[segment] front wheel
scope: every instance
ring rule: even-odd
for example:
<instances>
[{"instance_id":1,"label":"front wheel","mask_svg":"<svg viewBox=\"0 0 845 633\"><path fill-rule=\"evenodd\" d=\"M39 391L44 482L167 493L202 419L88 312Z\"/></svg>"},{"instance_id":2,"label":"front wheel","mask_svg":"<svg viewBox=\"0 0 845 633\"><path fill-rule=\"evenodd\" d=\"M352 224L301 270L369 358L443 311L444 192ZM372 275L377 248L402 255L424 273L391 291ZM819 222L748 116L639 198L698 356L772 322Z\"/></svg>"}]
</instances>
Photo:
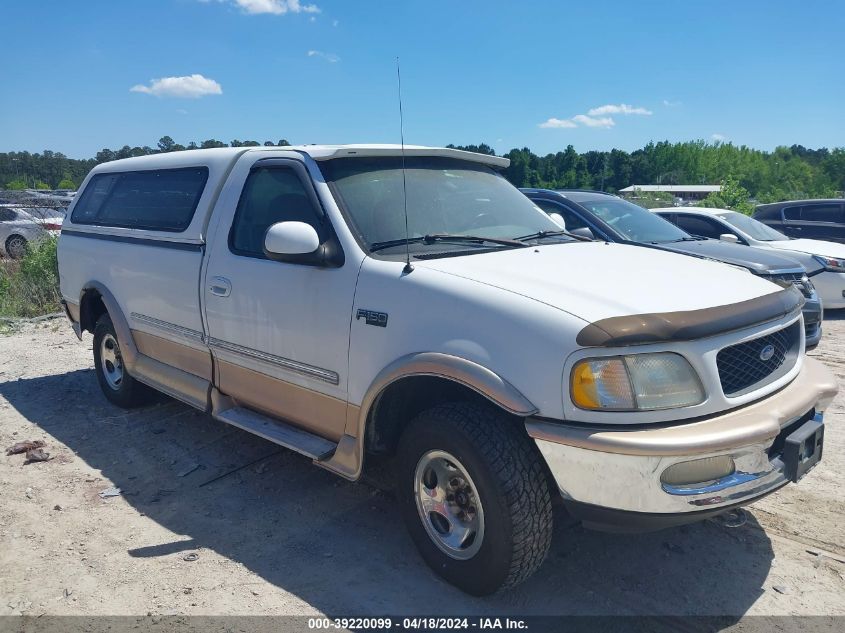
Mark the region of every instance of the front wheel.
<instances>
[{"instance_id":1,"label":"front wheel","mask_svg":"<svg viewBox=\"0 0 845 633\"><path fill-rule=\"evenodd\" d=\"M118 406L125 408L135 408L148 403L154 399L155 393L152 389L132 378L127 372L113 324L108 314L103 314L97 321L94 331L93 352L95 369L101 389L108 400Z\"/></svg>"},{"instance_id":2,"label":"front wheel","mask_svg":"<svg viewBox=\"0 0 845 633\"><path fill-rule=\"evenodd\" d=\"M486 595L523 581L540 566L550 546L552 530L552 506L541 455L519 423L491 405L472 403L451 403L436 406L418 415L403 433L397 453L398 494L404 519L418 550L432 569L453 585L473 595Z\"/></svg>"}]
</instances>

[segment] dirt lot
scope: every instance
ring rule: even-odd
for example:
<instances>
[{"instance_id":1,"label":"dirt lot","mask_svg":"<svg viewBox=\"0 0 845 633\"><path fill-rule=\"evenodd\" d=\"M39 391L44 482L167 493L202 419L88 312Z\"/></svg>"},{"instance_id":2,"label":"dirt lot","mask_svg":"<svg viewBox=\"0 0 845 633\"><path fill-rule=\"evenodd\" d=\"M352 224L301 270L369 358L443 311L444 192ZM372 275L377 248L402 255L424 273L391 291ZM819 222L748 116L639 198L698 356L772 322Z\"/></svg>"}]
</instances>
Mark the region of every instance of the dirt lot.
<instances>
[{"instance_id":1,"label":"dirt lot","mask_svg":"<svg viewBox=\"0 0 845 633\"><path fill-rule=\"evenodd\" d=\"M387 614L773 614L845 614L845 324L845 313L825 322L826 334L816 354L837 373L843 388L829 413L824 462L801 482L752 506L744 526L732 528L717 520L648 535L613 535L589 532L564 520L558 521L551 554L539 573L519 588L485 599L470 598L434 577L416 554L389 496L366 485L347 483L310 464L308 460L170 401L128 414L108 404L99 391L92 367L89 336L80 344L62 319L25 327L17 333L0 336L0 448L25 439L43 439L53 461L24 465L23 455L0 456L0 614ZM104 499L98 494L114 485L123 495ZM214 478L246 464L252 464L215 482Z\"/></svg>"}]
</instances>

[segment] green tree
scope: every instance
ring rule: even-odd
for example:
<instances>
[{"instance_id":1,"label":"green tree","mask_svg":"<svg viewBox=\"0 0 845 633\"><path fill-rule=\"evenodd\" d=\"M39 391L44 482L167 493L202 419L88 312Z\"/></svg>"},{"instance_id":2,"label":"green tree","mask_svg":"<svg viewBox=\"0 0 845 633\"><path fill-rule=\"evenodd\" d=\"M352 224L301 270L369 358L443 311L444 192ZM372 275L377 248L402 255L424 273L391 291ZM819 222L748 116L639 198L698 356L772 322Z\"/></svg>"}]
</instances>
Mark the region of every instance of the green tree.
<instances>
[{"instance_id":1,"label":"green tree","mask_svg":"<svg viewBox=\"0 0 845 633\"><path fill-rule=\"evenodd\" d=\"M9 190L22 190L27 188L27 183L23 180L17 179L7 183L5 188Z\"/></svg>"},{"instance_id":2,"label":"green tree","mask_svg":"<svg viewBox=\"0 0 845 633\"><path fill-rule=\"evenodd\" d=\"M58 184L57 189L66 189L77 190L77 185L73 181L68 178L63 178Z\"/></svg>"},{"instance_id":3,"label":"green tree","mask_svg":"<svg viewBox=\"0 0 845 633\"><path fill-rule=\"evenodd\" d=\"M749 215L753 214L754 206L749 202L750 195L748 191L741 185L736 177L729 175L722 182L722 187L720 192L714 192L709 194L705 199L700 202L698 206L713 208L720 208L731 209Z\"/></svg>"}]
</instances>

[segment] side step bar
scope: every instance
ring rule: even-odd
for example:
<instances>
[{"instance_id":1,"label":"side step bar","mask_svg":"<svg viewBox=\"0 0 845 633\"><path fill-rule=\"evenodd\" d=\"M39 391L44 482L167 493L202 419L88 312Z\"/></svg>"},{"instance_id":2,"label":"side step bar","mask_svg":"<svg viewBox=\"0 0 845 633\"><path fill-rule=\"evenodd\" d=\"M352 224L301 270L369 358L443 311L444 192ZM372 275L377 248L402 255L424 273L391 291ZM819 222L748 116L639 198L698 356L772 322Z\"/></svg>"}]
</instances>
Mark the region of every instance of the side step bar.
<instances>
[{"instance_id":1,"label":"side step bar","mask_svg":"<svg viewBox=\"0 0 845 633\"><path fill-rule=\"evenodd\" d=\"M332 455L337 447L337 444L318 436L283 422L242 407L233 407L222 411L214 416L218 420L259 436L318 461L326 459Z\"/></svg>"}]
</instances>

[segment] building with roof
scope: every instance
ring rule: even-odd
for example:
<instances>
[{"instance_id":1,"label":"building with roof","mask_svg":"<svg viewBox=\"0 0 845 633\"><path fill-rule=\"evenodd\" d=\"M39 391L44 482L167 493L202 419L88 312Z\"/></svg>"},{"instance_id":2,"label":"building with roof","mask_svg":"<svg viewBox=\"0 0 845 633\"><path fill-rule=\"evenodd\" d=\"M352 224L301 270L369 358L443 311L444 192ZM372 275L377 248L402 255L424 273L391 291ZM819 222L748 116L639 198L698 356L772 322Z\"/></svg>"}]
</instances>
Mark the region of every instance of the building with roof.
<instances>
[{"instance_id":1,"label":"building with roof","mask_svg":"<svg viewBox=\"0 0 845 633\"><path fill-rule=\"evenodd\" d=\"M711 193L718 193L722 189L721 185L631 185L620 190L620 194L631 197L655 192L668 193L674 197L684 202L688 202L701 200L705 198Z\"/></svg>"}]
</instances>

